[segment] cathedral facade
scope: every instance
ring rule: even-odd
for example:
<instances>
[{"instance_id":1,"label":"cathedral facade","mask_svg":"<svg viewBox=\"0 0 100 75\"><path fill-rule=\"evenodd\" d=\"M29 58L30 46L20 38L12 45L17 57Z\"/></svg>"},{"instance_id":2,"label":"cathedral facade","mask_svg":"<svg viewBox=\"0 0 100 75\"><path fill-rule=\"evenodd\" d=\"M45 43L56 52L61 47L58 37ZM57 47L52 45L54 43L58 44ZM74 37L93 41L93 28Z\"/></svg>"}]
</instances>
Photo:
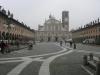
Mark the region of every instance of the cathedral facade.
<instances>
[{"instance_id":1,"label":"cathedral facade","mask_svg":"<svg viewBox=\"0 0 100 75\"><path fill-rule=\"evenodd\" d=\"M39 41L53 41L58 42L56 41L66 40L70 38L69 31L69 21L68 10L66 13L64 10L64 14L62 11L62 22L56 19L55 18L55 17L51 16L53 15L50 15L48 20L45 20L44 24L43 25L39 25L38 28L38 30L36 32L36 40Z\"/></svg>"}]
</instances>

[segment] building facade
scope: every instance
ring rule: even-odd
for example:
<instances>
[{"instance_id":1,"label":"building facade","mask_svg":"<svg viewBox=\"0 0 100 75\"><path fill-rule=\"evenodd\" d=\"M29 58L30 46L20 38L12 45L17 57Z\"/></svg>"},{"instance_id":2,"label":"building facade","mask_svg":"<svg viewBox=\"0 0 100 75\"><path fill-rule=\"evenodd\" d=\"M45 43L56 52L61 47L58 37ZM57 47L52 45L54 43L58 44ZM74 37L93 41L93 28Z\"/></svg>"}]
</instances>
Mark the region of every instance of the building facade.
<instances>
[{"instance_id":1,"label":"building facade","mask_svg":"<svg viewBox=\"0 0 100 75\"><path fill-rule=\"evenodd\" d=\"M19 40L20 42L24 41L33 40L34 38L34 32L36 32L32 29L31 29L24 24L19 22L20 21L16 20L12 17L9 18L9 16L8 18L9 14L5 12L2 12L2 10L0 10L0 40L8 40L13 42L14 41Z\"/></svg>"},{"instance_id":2,"label":"building facade","mask_svg":"<svg viewBox=\"0 0 100 75\"><path fill-rule=\"evenodd\" d=\"M94 42L91 42L92 43L100 44L100 23L98 18L98 21L96 21L95 23L92 23L85 26L84 26L84 28L81 28L77 30L72 31L72 38L74 41L76 41L76 42L83 42L84 40L87 40L89 44L89 40L90 40ZM94 41L93 41L94 40Z\"/></svg>"},{"instance_id":3,"label":"building facade","mask_svg":"<svg viewBox=\"0 0 100 75\"><path fill-rule=\"evenodd\" d=\"M36 40L39 41L57 41L66 40L70 38L69 33L69 24L68 20L69 22L68 18L69 20L68 13L67 11L67 16L62 14L63 17L62 17L64 21L63 20L63 25L62 22L56 19L55 18L54 16L50 15L48 20L44 20L46 21L44 23L42 27L40 24L37 32L36 30Z\"/></svg>"}]
</instances>

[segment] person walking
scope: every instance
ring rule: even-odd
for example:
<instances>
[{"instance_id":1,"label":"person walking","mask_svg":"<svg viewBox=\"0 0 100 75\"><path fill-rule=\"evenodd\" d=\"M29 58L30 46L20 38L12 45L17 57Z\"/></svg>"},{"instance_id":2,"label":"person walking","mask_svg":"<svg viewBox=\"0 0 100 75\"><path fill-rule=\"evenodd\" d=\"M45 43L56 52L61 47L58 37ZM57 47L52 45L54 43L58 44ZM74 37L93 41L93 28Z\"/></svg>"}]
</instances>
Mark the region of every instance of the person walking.
<instances>
[{"instance_id":1,"label":"person walking","mask_svg":"<svg viewBox=\"0 0 100 75\"><path fill-rule=\"evenodd\" d=\"M5 46L6 46L4 42L5 41L1 41L0 45L1 49L1 53L4 54L5 50Z\"/></svg>"},{"instance_id":2,"label":"person walking","mask_svg":"<svg viewBox=\"0 0 100 75\"><path fill-rule=\"evenodd\" d=\"M70 47L72 47L72 41L70 41Z\"/></svg>"},{"instance_id":3,"label":"person walking","mask_svg":"<svg viewBox=\"0 0 100 75\"><path fill-rule=\"evenodd\" d=\"M32 50L33 46L33 44L31 42L28 46L28 50Z\"/></svg>"},{"instance_id":4,"label":"person walking","mask_svg":"<svg viewBox=\"0 0 100 75\"><path fill-rule=\"evenodd\" d=\"M60 41L60 46L62 46L62 41Z\"/></svg>"},{"instance_id":5,"label":"person walking","mask_svg":"<svg viewBox=\"0 0 100 75\"><path fill-rule=\"evenodd\" d=\"M10 44L8 43L5 44L6 53L10 53Z\"/></svg>"},{"instance_id":6,"label":"person walking","mask_svg":"<svg viewBox=\"0 0 100 75\"><path fill-rule=\"evenodd\" d=\"M76 49L76 43L74 43L74 49Z\"/></svg>"}]
</instances>

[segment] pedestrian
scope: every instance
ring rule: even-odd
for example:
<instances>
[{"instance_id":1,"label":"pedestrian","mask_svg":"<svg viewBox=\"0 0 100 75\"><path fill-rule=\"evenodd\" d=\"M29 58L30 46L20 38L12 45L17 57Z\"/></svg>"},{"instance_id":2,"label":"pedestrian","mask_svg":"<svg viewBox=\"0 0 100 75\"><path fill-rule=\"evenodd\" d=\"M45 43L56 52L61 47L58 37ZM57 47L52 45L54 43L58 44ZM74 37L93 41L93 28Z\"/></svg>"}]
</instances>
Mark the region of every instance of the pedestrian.
<instances>
[{"instance_id":1,"label":"pedestrian","mask_svg":"<svg viewBox=\"0 0 100 75\"><path fill-rule=\"evenodd\" d=\"M74 42L74 49L76 49L76 44Z\"/></svg>"},{"instance_id":2,"label":"pedestrian","mask_svg":"<svg viewBox=\"0 0 100 75\"><path fill-rule=\"evenodd\" d=\"M17 40L16 42L17 50L19 50L19 41Z\"/></svg>"},{"instance_id":3,"label":"pedestrian","mask_svg":"<svg viewBox=\"0 0 100 75\"><path fill-rule=\"evenodd\" d=\"M10 46L7 42L5 45L6 53L10 53Z\"/></svg>"},{"instance_id":4,"label":"pedestrian","mask_svg":"<svg viewBox=\"0 0 100 75\"><path fill-rule=\"evenodd\" d=\"M5 50L5 45L4 41L1 41L0 45L1 49L1 53L4 54Z\"/></svg>"},{"instance_id":5,"label":"pedestrian","mask_svg":"<svg viewBox=\"0 0 100 75\"><path fill-rule=\"evenodd\" d=\"M8 45L6 41L5 46L5 51L7 54L8 50Z\"/></svg>"},{"instance_id":6,"label":"pedestrian","mask_svg":"<svg viewBox=\"0 0 100 75\"><path fill-rule=\"evenodd\" d=\"M72 47L72 41L70 41L70 47Z\"/></svg>"},{"instance_id":7,"label":"pedestrian","mask_svg":"<svg viewBox=\"0 0 100 75\"><path fill-rule=\"evenodd\" d=\"M60 41L60 46L62 46L62 41Z\"/></svg>"}]
</instances>

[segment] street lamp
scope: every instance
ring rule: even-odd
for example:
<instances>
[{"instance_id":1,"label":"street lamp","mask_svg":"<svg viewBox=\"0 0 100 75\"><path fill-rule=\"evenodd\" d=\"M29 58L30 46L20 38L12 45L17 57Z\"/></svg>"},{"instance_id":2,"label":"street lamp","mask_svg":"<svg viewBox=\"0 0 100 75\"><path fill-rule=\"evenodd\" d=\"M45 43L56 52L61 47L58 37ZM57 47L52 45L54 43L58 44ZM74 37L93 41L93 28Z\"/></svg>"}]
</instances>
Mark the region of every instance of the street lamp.
<instances>
[{"instance_id":1,"label":"street lamp","mask_svg":"<svg viewBox=\"0 0 100 75\"><path fill-rule=\"evenodd\" d=\"M6 35L8 42L9 44L10 42L10 38L9 40L11 28L15 26L12 24L11 25L11 20L12 16L10 15L8 15L8 18L6 24L3 25L7 28L7 31L8 35Z\"/></svg>"},{"instance_id":2,"label":"street lamp","mask_svg":"<svg viewBox=\"0 0 100 75\"><path fill-rule=\"evenodd\" d=\"M33 38L33 43L35 46L35 43L36 33L34 29L33 31L33 35L34 33Z\"/></svg>"}]
</instances>

